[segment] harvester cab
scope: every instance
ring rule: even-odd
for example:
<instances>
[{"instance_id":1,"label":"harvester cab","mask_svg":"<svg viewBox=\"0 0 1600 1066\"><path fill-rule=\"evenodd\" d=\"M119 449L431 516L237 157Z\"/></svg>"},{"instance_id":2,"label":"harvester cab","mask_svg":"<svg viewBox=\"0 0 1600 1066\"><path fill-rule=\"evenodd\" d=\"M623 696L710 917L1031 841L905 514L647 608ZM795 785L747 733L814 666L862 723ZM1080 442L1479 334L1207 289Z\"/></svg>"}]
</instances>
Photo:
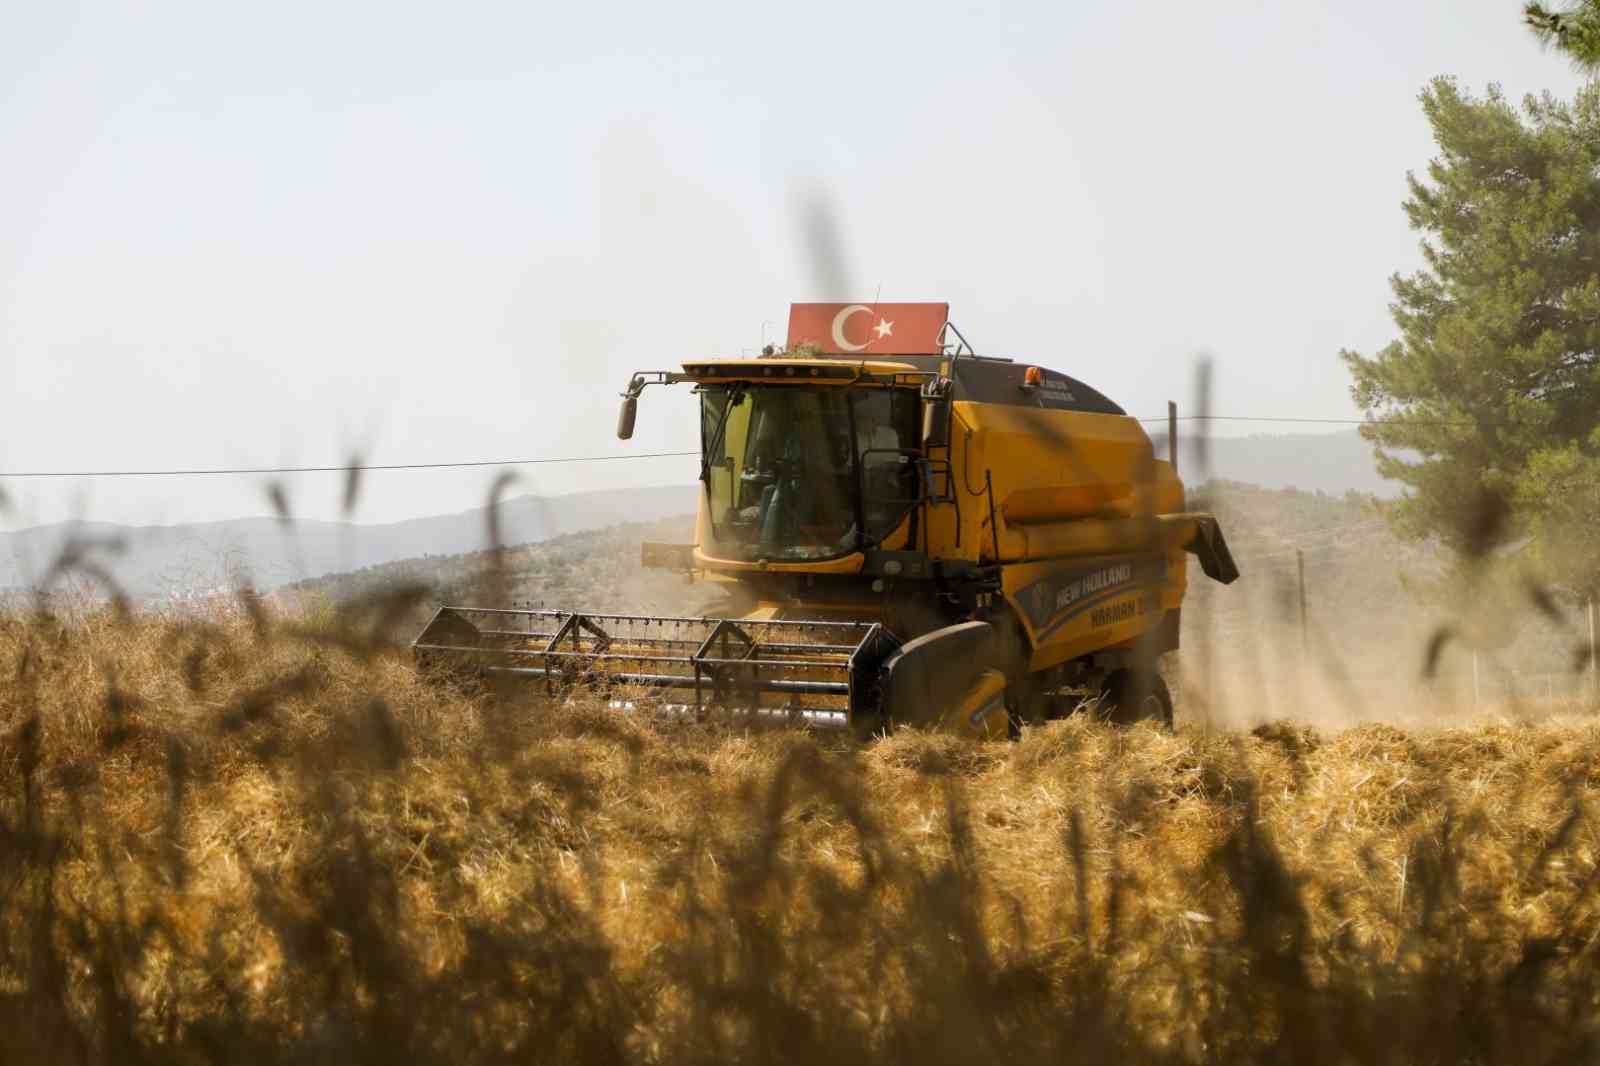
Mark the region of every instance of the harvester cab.
<instances>
[{"instance_id":1,"label":"harvester cab","mask_svg":"<svg viewBox=\"0 0 1600 1066\"><path fill-rule=\"evenodd\" d=\"M624 391L617 435L631 438L642 393L651 385L690 385L699 404L702 488L692 544L644 546L643 564L680 570L725 585L727 609L703 618L442 606L413 645L420 662L465 664L501 676L604 686L617 706L635 706L651 691L673 693L652 702L689 714L717 707L875 732L906 723L993 737L1088 704L1113 719L1171 722L1171 701L1157 664L1177 646L1189 555L1211 579L1229 583L1239 575L1214 516L1184 510L1184 488L1171 463L1158 459L1141 424L1096 390L1055 370L972 353L940 304L797 304L791 308L787 349L754 359L695 359L678 370L635 373Z\"/></svg>"}]
</instances>

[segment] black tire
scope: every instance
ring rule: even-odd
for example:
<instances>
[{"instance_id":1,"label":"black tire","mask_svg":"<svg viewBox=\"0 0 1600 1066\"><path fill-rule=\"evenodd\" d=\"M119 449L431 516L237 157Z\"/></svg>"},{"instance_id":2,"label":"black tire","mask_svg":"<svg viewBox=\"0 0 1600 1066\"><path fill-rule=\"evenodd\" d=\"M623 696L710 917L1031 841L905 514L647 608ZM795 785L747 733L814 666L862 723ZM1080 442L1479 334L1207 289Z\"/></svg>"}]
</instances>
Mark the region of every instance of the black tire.
<instances>
[{"instance_id":1,"label":"black tire","mask_svg":"<svg viewBox=\"0 0 1600 1066\"><path fill-rule=\"evenodd\" d=\"M1104 720L1119 725L1131 725L1147 721L1169 730L1173 727L1173 705L1169 690L1163 678L1155 671L1129 670L1123 669L1112 672L1102 683L1097 714Z\"/></svg>"}]
</instances>

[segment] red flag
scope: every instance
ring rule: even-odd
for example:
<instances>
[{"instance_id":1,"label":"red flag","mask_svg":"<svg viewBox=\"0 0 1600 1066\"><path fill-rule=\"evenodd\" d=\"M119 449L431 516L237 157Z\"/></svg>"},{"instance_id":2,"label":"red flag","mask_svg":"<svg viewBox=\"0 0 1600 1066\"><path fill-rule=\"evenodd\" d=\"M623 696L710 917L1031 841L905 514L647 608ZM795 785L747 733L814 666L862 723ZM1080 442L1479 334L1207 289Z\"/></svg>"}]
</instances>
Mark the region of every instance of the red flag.
<instances>
[{"instance_id":1,"label":"red flag","mask_svg":"<svg viewBox=\"0 0 1600 1066\"><path fill-rule=\"evenodd\" d=\"M796 303L791 305L787 345L791 350L801 344L812 345L822 354L859 356L905 354L941 354L940 336L948 316L948 303L848 304L820 304Z\"/></svg>"}]
</instances>

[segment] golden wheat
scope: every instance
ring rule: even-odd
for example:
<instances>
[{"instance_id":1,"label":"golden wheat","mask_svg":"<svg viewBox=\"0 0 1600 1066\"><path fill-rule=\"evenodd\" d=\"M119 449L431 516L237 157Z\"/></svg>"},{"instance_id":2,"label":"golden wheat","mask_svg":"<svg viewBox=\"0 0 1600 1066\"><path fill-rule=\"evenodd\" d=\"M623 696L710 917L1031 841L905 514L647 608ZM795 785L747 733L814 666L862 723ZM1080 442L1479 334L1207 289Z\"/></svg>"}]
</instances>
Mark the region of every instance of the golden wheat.
<instances>
[{"instance_id":1,"label":"golden wheat","mask_svg":"<svg viewBox=\"0 0 1600 1066\"><path fill-rule=\"evenodd\" d=\"M1119 1055L1144 1060L1525 1060L1594 1053L1597 840L1588 807L1600 768L1600 730L1586 719L1409 732L1374 724L1327 735L1285 724L1250 732L1122 730L1072 718L990 746L907 732L864 747L842 738L607 712L594 697L476 691L421 679L372 615L289 619L225 610L203 619L129 617L89 610L67 620L17 616L0 623L0 997L4 1050L32 1061L518 1061L915 1059L964 1062L983 1054L1037 1062Z\"/></svg>"}]
</instances>

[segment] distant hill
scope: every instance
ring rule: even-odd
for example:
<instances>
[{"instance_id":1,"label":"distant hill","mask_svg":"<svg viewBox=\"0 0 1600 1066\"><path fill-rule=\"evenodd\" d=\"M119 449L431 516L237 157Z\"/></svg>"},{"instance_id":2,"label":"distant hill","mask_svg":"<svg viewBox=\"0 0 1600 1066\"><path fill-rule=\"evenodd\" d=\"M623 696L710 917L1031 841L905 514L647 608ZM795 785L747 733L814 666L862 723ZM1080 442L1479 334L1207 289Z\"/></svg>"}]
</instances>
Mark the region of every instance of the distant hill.
<instances>
[{"instance_id":1,"label":"distant hill","mask_svg":"<svg viewBox=\"0 0 1600 1066\"><path fill-rule=\"evenodd\" d=\"M284 608L360 603L383 597L385 592L410 585L425 592L399 630L411 636L440 603L529 608L554 608L678 615L702 613L726 591L718 582L688 581L682 573L642 569L639 548L644 541L684 543L693 538L694 520L689 513L647 522L625 522L510 548L499 555L500 581L490 582L491 553L481 551L398 560L286 585L272 594L272 599Z\"/></svg>"},{"instance_id":2,"label":"distant hill","mask_svg":"<svg viewBox=\"0 0 1600 1066\"><path fill-rule=\"evenodd\" d=\"M1274 489L1295 489L1341 496L1350 490L1386 498L1399 495L1400 486L1377 475L1371 445L1354 429L1329 433L1257 434L1241 437L1207 437L1203 462L1198 439L1179 428L1179 470L1186 481L1224 480ZM1166 456L1165 432L1154 434L1158 456Z\"/></svg>"},{"instance_id":3,"label":"distant hill","mask_svg":"<svg viewBox=\"0 0 1600 1066\"><path fill-rule=\"evenodd\" d=\"M482 508L386 524L299 521L286 529L270 516L166 527L134 527L92 522L60 523L0 534L0 590L30 587L72 543L91 545L87 558L109 574L136 601L195 598L230 587L245 575L262 591L331 574L346 573L395 561L468 554L488 546L487 513ZM1397 489L1374 474L1371 447L1352 430L1325 434L1291 434L1209 439L1204 464L1192 436L1180 437L1180 472L1192 486L1209 478L1276 489L1293 488L1339 496L1351 491L1392 497ZM556 497L523 496L508 500L500 508L501 538L505 545L530 544L623 522L645 522L693 513L698 485L688 485L585 493ZM1165 452L1164 438L1157 437L1158 455Z\"/></svg>"},{"instance_id":4,"label":"distant hill","mask_svg":"<svg viewBox=\"0 0 1600 1066\"><path fill-rule=\"evenodd\" d=\"M386 524L297 521L287 527L270 516L166 527L135 527L93 522L60 523L0 534L0 589L32 587L71 544L86 546L86 559L105 570L125 593L138 601L193 598L226 588L243 576L265 591L292 582L408 558L456 555L480 550L488 545L488 511L479 509ZM506 500L499 509L500 537L505 545L525 544L627 521L645 521L694 511L695 486L670 486L584 493L554 497L522 496Z\"/></svg>"}]
</instances>

